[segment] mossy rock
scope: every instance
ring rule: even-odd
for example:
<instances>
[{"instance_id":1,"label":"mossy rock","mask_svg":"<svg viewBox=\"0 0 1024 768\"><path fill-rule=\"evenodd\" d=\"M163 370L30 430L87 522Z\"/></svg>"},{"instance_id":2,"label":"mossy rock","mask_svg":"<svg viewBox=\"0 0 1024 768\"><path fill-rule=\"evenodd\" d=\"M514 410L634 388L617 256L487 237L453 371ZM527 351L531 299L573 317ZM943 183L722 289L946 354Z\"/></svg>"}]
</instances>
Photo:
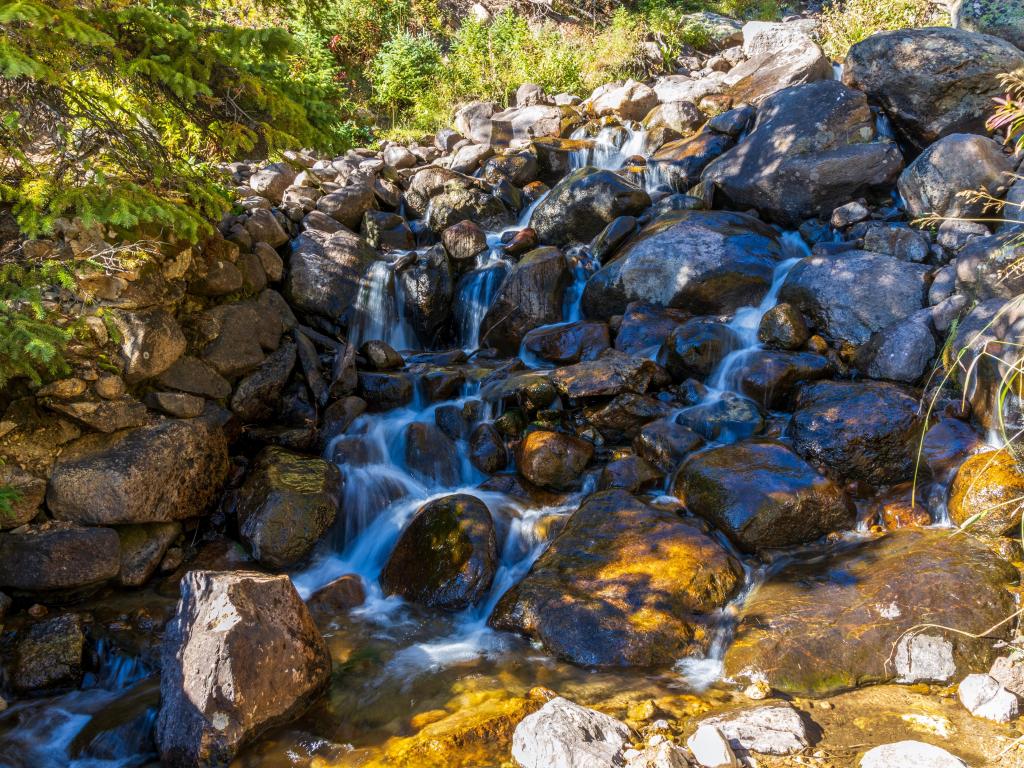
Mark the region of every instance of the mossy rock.
<instances>
[{"instance_id":1,"label":"mossy rock","mask_svg":"<svg viewBox=\"0 0 1024 768\"><path fill-rule=\"evenodd\" d=\"M1024 50L1024 0L958 0L952 6L953 26L967 30L992 35L1006 40Z\"/></svg>"}]
</instances>

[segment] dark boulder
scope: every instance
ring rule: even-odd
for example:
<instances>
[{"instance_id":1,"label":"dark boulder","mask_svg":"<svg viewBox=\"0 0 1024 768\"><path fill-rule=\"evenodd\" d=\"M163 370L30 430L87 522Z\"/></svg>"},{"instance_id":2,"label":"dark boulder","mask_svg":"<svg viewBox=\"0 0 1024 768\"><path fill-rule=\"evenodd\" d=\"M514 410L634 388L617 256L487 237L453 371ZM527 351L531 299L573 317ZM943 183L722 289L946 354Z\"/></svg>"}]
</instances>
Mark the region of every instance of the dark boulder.
<instances>
[{"instance_id":1,"label":"dark boulder","mask_svg":"<svg viewBox=\"0 0 1024 768\"><path fill-rule=\"evenodd\" d=\"M584 167L572 173L556 185L535 210L529 224L536 231L541 244L562 245L572 242L589 242L601 232L607 225L620 216L635 216L648 207L651 201L647 193L612 172L589 167Z\"/></svg>"}]
</instances>

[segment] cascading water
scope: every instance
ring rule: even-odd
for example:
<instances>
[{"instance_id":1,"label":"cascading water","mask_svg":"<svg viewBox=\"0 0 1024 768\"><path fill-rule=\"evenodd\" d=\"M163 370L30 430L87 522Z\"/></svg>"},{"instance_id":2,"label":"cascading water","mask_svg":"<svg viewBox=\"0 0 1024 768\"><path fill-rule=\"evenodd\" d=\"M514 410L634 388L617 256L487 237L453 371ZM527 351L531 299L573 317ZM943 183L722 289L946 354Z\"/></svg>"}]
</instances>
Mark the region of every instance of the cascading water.
<instances>
[{"instance_id":1,"label":"cascading water","mask_svg":"<svg viewBox=\"0 0 1024 768\"><path fill-rule=\"evenodd\" d=\"M575 169L590 166L605 170L619 171L631 157L647 156L647 131L638 124L628 123L620 126L609 126L604 128L584 147L571 153L570 168ZM585 129L579 129L571 137L577 140L589 140Z\"/></svg>"},{"instance_id":2,"label":"cascading water","mask_svg":"<svg viewBox=\"0 0 1024 768\"><path fill-rule=\"evenodd\" d=\"M350 340L357 346L368 340L383 340L397 350L407 350L419 348L416 336L404 314L400 283L396 277L394 264L382 259L374 262L363 279L356 301L354 319L350 326Z\"/></svg>"},{"instance_id":3,"label":"cascading water","mask_svg":"<svg viewBox=\"0 0 1024 768\"><path fill-rule=\"evenodd\" d=\"M500 249L496 248L480 254L475 269L461 280L458 287L455 306L455 315L460 346L470 352L474 351L480 346L480 330L483 319L500 286L512 265L503 255Z\"/></svg>"}]
</instances>

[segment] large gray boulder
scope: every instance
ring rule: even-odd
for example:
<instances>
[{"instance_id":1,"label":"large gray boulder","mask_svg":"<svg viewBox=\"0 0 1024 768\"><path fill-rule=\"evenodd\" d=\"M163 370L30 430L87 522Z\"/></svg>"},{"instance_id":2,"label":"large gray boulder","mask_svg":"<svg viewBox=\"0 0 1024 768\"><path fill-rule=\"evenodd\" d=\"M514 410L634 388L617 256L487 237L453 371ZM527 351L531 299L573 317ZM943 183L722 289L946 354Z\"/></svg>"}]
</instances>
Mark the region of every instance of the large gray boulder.
<instances>
[{"instance_id":1,"label":"large gray boulder","mask_svg":"<svg viewBox=\"0 0 1024 768\"><path fill-rule=\"evenodd\" d=\"M53 468L47 493L47 504L55 519L90 525L111 525L179 520L201 515L214 499L227 475L229 463L226 438L221 427L203 418L185 420L169 419L149 426L108 434L92 434L75 441L63 451Z\"/></svg>"},{"instance_id":2,"label":"large gray boulder","mask_svg":"<svg viewBox=\"0 0 1024 768\"><path fill-rule=\"evenodd\" d=\"M416 256L414 261L397 274L405 302L405 314L422 344L430 348L452 314L455 282L452 265L444 248L438 245Z\"/></svg>"},{"instance_id":3,"label":"large gray boulder","mask_svg":"<svg viewBox=\"0 0 1024 768\"><path fill-rule=\"evenodd\" d=\"M590 278L583 294L583 309L587 317L600 320L624 313L628 304L637 301L704 314L728 313L739 307L757 303L771 285L774 270L783 253L775 231L760 221L744 214L719 211L681 211L662 216L651 223L622 250L621 254Z\"/></svg>"},{"instance_id":4,"label":"large gray boulder","mask_svg":"<svg viewBox=\"0 0 1024 768\"><path fill-rule=\"evenodd\" d=\"M894 142L876 140L875 122L865 95L831 79L783 90L765 99L759 111L755 128L745 140L707 166L702 177L711 182L738 208L755 208L775 221L793 228L807 218L828 215L837 207L872 190L892 185L902 168L902 156Z\"/></svg>"},{"instance_id":5,"label":"large gray boulder","mask_svg":"<svg viewBox=\"0 0 1024 768\"><path fill-rule=\"evenodd\" d=\"M932 214L943 217L964 218L976 217L983 213L984 203L971 201L960 193L982 190L996 197L1000 196L999 189L1010 185L1015 163L999 144L991 139L973 134L953 134L942 138L927 148L900 176L898 186L910 218L917 218Z\"/></svg>"},{"instance_id":6,"label":"large gray boulder","mask_svg":"<svg viewBox=\"0 0 1024 768\"><path fill-rule=\"evenodd\" d=\"M285 286L285 294L297 311L318 315L334 321L355 302L363 276L370 265L377 257L376 252L361 238L346 229L332 234L315 230L308 230L296 239L289 263L289 270Z\"/></svg>"},{"instance_id":7,"label":"large gray boulder","mask_svg":"<svg viewBox=\"0 0 1024 768\"><path fill-rule=\"evenodd\" d=\"M541 709L525 718L516 728L513 735L512 756L521 768L607 768L623 764L623 752L629 747L634 735L627 725L605 714L579 706L561 697L556 697L547 702Z\"/></svg>"},{"instance_id":8,"label":"large gray boulder","mask_svg":"<svg viewBox=\"0 0 1024 768\"><path fill-rule=\"evenodd\" d=\"M866 93L869 99L883 108L899 134L915 147L922 149L944 136L956 133L985 133L985 121L992 113L993 99L1003 94L999 76L1024 66L1024 53L1008 42L988 35L948 28L923 28L878 33L853 46L846 57L843 82Z\"/></svg>"},{"instance_id":9,"label":"large gray boulder","mask_svg":"<svg viewBox=\"0 0 1024 768\"><path fill-rule=\"evenodd\" d=\"M505 354L515 354L527 332L539 326L556 322L562 319L563 294L571 276L564 255L556 248L546 247L536 249L526 254L507 275L482 321L480 341L482 347L493 347Z\"/></svg>"},{"instance_id":10,"label":"large gray boulder","mask_svg":"<svg viewBox=\"0 0 1024 768\"><path fill-rule=\"evenodd\" d=\"M909 317L925 306L929 269L926 265L904 262L890 256L864 251L851 251L834 256L814 256L803 259L790 271L780 291L780 300L796 306L821 334L834 341L860 345L868 341L872 334Z\"/></svg>"},{"instance_id":11,"label":"large gray boulder","mask_svg":"<svg viewBox=\"0 0 1024 768\"><path fill-rule=\"evenodd\" d=\"M177 613L168 625L163 643L159 713L155 730L162 764L174 768L228 765L241 747L268 729L297 717L326 687L330 679L332 658L308 611L288 577L241 571L229 572L191 571L183 578Z\"/></svg>"},{"instance_id":12,"label":"large gray boulder","mask_svg":"<svg viewBox=\"0 0 1024 768\"><path fill-rule=\"evenodd\" d=\"M561 245L571 242L588 242L598 235L608 224L620 216L638 215L652 203L647 193L610 171L585 167L575 171L556 185L534 211L529 225L536 230L539 241L544 244Z\"/></svg>"},{"instance_id":13,"label":"large gray boulder","mask_svg":"<svg viewBox=\"0 0 1024 768\"><path fill-rule=\"evenodd\" d=\"M950 5L951 19L954 27L990 35L1007 40L1019 48L1024 49L1024 0L951 0Z\"/></svg>"},{"instance_id":14,"label":"large gray boulder","mask_svg":"<svg viewBox=\"0 0 1024 768\"><path fill-rule=\"evenodd\" d=\"M786 45L780 48L766 48L755 53L728 72L724 79L733 104L745 103L758 104L776 92L790 87L821 81L830 81L833 75L831 62L818 45L805 36L800 35L795 37Z\"/></svg>"}]
</instances>

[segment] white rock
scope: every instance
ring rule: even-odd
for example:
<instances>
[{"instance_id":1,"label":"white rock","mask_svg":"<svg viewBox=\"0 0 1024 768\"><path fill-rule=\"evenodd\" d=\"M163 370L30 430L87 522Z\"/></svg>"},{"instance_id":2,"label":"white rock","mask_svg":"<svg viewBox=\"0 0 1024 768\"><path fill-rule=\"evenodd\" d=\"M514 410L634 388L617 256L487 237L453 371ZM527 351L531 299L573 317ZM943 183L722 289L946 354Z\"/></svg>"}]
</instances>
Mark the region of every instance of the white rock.
<instances>
[{"instance_id":1,"label":"white rock","mask_svg":"<svg viewBox=\"0 0 1024 768\"><path fill-rule=\"evenodd\" d=\"M719 729L711 725L701 724L697 730L687 741L687 745L695 760L705 768L738 768L739 762L728 741Z\"/></svg>"},{"instance_id":2,"label":"white rock","mask_svg":"<svg viewBox=\"0 0 1024 768\"><path fill-rule=\"evenodd\" d=\"M586 102L595 115L602 116L614 114L629 120L642 120L659 102L659 97L648 85L628 79L625 83L612 83L599 87Z\"/></svg>"},{"instance_id":3,"label":"white rock","mask_svg":"<svg viewBox=\"0 0 1024 768\"><path fill-rule=\"evenodd\" d=\"M968 768L966 763L943 749L929 744L915 741L904 741L875 747L864 754L859 764L860 768Z\"/></svg>"},{"instance_id":4,"label":"white rock","mask_svg":"<svg viewBox=\"0 0 1024 768\"><path fill-rule=\"evenodd\" d=\"M809 746L810 741L805 724L798 711L787 705L770 705L727 714L702 721L702 725L708 725L718 729L728 740L732 748L738 752L754 752L763 754L780 755L792 754Z\"/></svg>"},{"instance_id":5,"label":"white rock","mask_svg":"<svg viewBox=\"0 0 1024 768\"><path fill-rule=\"evenodd\" d=\"M577 705L559 696L546 703L541 709L525 718L516 728L513 737L512 756L522 768L611 768L622 764L623 752L628 746L633 734L627 725L607 715Z\"/></svg>"},{"instance_id":6,"label":"white rock","mask_svg":"<svg viewBox=\"0 0 1024 768\"><path fill-rule=\"evenodd\" d=\"M1006 689L1020 696L1024 694L1024 663L1019 659L1014 659L1007 655L996 659L991 668L989 674L994 678Z\"/></svg>"},{"instance_id":7,"label":"white rock","mask_svg":"<svg viewBox=\"0 0 1024 768\"><path fill-rule=\"evenodd\" d=\"M817 25L813 20L802 20L797 22L777 23L773 22L755 21L747 22L743 27L743 51L746 56L751 57L759 54L776 53L796 44L803 44L812 41L812 36Z\"/></svg>"},{"instance_id":8,"label":"white rock","mask_svg":"<svg viewBox=\"0 0 1024 768\"><path fill-rule=\"evenodd\" d=\"M956 672L956 663L953 657L953 644L941 636L921 634L909 634L902 637L897 647L894 660L899 683L913 683L925 681L934 682L942 682L950 680Z\"/></svg>"},{"instance_id":9,"label":"white rock","mask_svg":"<svg viewBox=\"0 0 1024 768\"><path fill-rule=\"evenodd\" d=\"M967 710L974 716L1004 723L1016 719L1020 711L1020 702L1016 695L1002 687L998 680L986 674L973 674L967 676L958 686L958 697Z\"/></svg>"},{"instance_id":10,"label":"white rock","mask_svg":"<svg viewBox=\"0 0 1024 768\"><path fill-rule=\"evenodd\" d=\"M642 751L631 750L636 754L626 756L626 768L689 768L689 762L684 751L679 747L665 740L654 745L653 741Z\"/></svg>"}]
</instances>

